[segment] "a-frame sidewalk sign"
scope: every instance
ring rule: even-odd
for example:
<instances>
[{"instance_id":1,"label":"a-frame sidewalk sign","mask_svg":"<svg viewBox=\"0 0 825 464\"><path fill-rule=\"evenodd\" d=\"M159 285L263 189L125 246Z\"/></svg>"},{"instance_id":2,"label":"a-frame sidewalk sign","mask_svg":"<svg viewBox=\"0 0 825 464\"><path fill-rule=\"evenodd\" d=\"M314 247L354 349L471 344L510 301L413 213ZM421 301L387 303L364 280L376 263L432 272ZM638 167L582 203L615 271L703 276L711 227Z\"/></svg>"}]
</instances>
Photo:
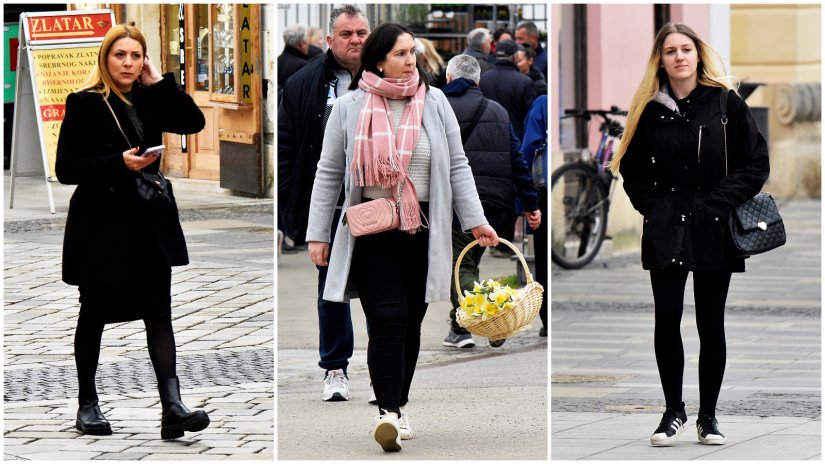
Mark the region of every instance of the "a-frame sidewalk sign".
<instances>
[{"instance_id":1,"label":"a-frame sidewalk sign","mask_svg":"<svg viewBox=\"0 0 825 464\"><path fill-rule=\"evenodd\" d=\"M51 182L56 180L54 172L58 136L65 111L65 102L68 95L78 89L96 64L99 47L106 33L114 25L114 14L110 9L101 10L24 13L20 15L19 42L10 168L10 184L9 209L13 208L15 176L30 177L43 176L46 182L50 212L54 214L55 208Z\"/></svg>"}]
</instances>

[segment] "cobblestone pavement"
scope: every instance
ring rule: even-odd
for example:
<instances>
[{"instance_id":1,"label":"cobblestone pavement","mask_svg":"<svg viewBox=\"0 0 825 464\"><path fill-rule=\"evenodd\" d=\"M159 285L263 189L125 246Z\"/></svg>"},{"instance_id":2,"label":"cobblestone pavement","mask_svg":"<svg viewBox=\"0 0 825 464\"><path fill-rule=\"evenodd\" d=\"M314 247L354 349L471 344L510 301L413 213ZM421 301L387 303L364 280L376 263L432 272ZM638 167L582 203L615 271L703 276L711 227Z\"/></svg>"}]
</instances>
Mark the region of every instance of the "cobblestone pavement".
<instances>
[{"instance_id":1,"label":"cobblestone pavement","mask_svg":"<svg viewBox=\"0 0 825 464\"><path fill-rule=\"evenodd\" d=\"M661 417L663 400L653 348L654 317L648 272L641 269L638 253L595 262L580 271L552 270L552 459L700 459L818 459L821 454L821 257L820 202L805 200L779 204L788 232L788 245L746 261L748 272L733 276L726 312L727 367L717 410L722 430L729 435L729 447L682 447L680 451L654 452L646 441ZM692 299L692 281L689 277L681 328L686 358L683 395L689 417L688 437L695 434L693 422L699 407L698 378L699 345Z\"/></svg>"},{"instance_id":2,"label":"cobblestone pavement","mask_svg":"<svg viewBox=\"0 0 825 464\"><path fill-rule=\"evenodd\" d=\"M144 330L141 321L106 325L97 379L102 409L112 424L114 435L105 437L82 436L74 427L76 407L76 377L72 345L78 309L77 289L60 282L60 260L64 218L55 216L4 221L4 460L71 460L100 459L123 460L270 460L274 458L273 368L274 324L273 233L272 201L246 199L177 190L182 218L190 254L191 265L173 268L172 313L178 353L177 363L183 399L190 408L202 408L210 414L211 424L206 430L172 441L160 440L160 406L154 374L148 355ZM218 207L202 207L217 199Z\"/></svg>"}]
</instances>

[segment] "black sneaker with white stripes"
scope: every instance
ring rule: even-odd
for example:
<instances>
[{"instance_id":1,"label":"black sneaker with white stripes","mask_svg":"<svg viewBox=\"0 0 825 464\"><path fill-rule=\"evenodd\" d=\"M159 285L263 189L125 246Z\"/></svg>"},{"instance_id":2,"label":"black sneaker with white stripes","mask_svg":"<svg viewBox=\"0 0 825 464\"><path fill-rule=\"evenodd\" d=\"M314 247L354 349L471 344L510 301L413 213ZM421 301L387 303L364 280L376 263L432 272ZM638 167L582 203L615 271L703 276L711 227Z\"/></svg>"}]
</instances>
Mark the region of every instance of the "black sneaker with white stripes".
<instances>
[{"instance_id":1,"label":"black sneaker with white stripes","mask_svg":"<svg viewBox=\"0 0 825 464\"><path fill-rule=\"evenodd\" d=\"M714 445L724 445L726 442L726 438L719 430L716 418L702 413L696 421L698 439L701 444Z\"/></svg>"},{"instance_id":2,"label":"black sneaker with white stripes","mask_svg":"<svg viewBox=\"0 0 825 464\"><path fill-rule=\"evenodd\" d=\"M683 402L679 411L669 407L667 408L659 425L654 433L650 438L651 446L669 446L674 444L679 433L684 430L684 425L687 421L687 417L684 406Z\"/></svg>"}]
</instances>

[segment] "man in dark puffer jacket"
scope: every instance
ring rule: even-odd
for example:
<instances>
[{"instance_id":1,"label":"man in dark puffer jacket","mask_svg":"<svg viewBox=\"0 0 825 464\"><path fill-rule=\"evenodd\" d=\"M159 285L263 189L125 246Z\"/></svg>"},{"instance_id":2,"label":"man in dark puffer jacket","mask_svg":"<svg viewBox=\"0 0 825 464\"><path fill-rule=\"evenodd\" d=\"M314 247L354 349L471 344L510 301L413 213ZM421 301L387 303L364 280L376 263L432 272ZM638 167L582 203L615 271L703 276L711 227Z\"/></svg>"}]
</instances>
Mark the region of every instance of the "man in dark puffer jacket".
<instances>
[{"instance_id":1,"label":"man in dark puffer jacket","mask_svg":"<svg viewBox=\"0 0 825 464\"><path fill-rule=\"evenodd\" d=\"M534 229L541 223L536 190L532 186L529 169L519 150L519 140L514 134L507 111L499 104L484 97L478 86L481 73L478 61L471 56L462 54L450 59L447 69L447 85L443 89L455 113L461 129L463 146L474 176L476 186L487 220L496 229L500 228L502 219L511 215L515 210L515 195L519 197L524 207L528 222ZM461 289L472 289L474 281L479 281L479 263L485 248L475 247L464 256L460 267L459 278ZM455 312L458 305L458 295L453 291L451 298L453 308L451 312L452 328L442 344L461 348L474 346L472 336L457 324ZM465 234L455 219L453 225L453 265L466 245L472 241L472 235ZM490 343L494 346L500 346L503 341Z\"/></svg>"}]
</instances>

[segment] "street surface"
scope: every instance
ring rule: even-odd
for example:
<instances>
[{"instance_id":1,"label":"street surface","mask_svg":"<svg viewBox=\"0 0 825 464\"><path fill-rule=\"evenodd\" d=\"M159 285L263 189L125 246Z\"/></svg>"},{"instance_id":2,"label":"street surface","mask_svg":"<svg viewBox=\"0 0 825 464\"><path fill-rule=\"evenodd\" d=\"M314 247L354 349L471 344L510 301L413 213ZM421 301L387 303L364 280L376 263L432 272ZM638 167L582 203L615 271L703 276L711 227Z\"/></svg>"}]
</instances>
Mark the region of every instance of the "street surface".
<instances>
[{"instance_id":1,"label":"street surface","mask_svg":"<svg viewBox=\"0 0 825 464\"><path fill-rule=\"evenodd\" d=\"M318 367L317 272L305 252L280 256L278 266L278 459L392 459L415 460L425 459L450 460L546 460L548 456L548 413L547 338L539 337L540 320L536 318L531 329L510 339L500 348L490 348L486 339L475 337L476 347L462 350L441 346L449 328L449 301L430 304L423 326L420 357L413 382L408 409L414 439L402 441L402 452L390 455L383 452L371 435L378 408L367 403L369 392L369 375L366 363L367 339L364 314L357 300L353 300L352 315L355 334L355 353L348 368L350 401L326 403L322 401L324 371ZM515 274L516 264L508 259L491 257L487 253L482 260L481 278L489 278Z\"/></svg>"},{"instance_id":2,"label":"street surface","mask_svg":"<svg viewBox=\"0 0 825 464\"><path fill-rule=\"evenodd\" d=\"M273 208L271 199L251 199L226 195L210 184L173 179L191 262L188 266L173 268L172 314L177 346L177 368L183 401L192 409L203 408L212 419L209 428L172 441L160 440L160 406L156 380L148 355L142 321L106 325L97 379L102 411L112 424L113 436L84 436L74 429L77 387L73 350L74 330L79 309L77 289L60 281L60 260L65 216L73 186L53 184L57 214L49 215L45 184L39 179L17 178L14 209L8 210L8 172L4 192L4 460L76 460L99 459L124 460L270 460L274 459L273 291Z\"/></svg>"},{"instance_id":3,"label":"street surface","mask_svg":"<svg viewBox=\"0 0 825 464\"><path fill-rule=\"evenodd\" d=\"M821 204L817 199L778 202L787 229L788 243L779 249L746 260L746 273L733 275L726 312L727 366L717 411L721 431L729 438L725 446L702 446L697 443L695 423L699 405L698 382L699 345L694 316L692 278L688 278L682 327L686 363L683 394L689 420L675 447L653 449L648 442L665 409L653 348L654 314L648 271L642 270L638 252L596 261L580 271L568 271L552 266L552 318L551 459L560 459L757 459L764 460L821 459Z\"/></svg>"}]
</instances>

